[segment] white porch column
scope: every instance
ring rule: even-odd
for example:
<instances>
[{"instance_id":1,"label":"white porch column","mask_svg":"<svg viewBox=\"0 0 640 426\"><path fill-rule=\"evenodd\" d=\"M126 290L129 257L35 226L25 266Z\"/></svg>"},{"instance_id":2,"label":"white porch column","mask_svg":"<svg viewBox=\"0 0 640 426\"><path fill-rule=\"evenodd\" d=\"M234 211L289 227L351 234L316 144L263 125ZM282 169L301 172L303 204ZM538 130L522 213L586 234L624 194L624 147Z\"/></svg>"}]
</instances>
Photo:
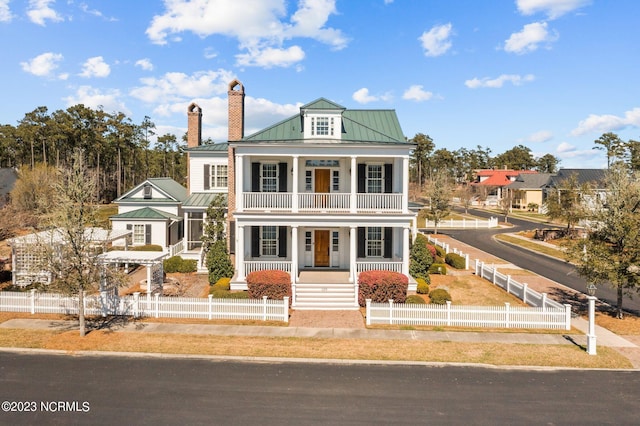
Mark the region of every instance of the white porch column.
<instances>
[{"instance_id":1,"label":"white porch column","mask_svg":"<svg viewBox=\"0 0 640 426\"><path fill-rule=\"evenodd\" d=\"M409 188L409 157L405 155L402 159L402 171L403 169L402 176L402 209L403 213L408 213L409 209L408 210Z\"/></svg>"},{"instance_id":2,"label":"white porch column","mask_svg":"<svg viewBox=\"0 0 640 426\"><path fill-rule=\"evenodd\" d=\"M245 276L245 263L244 265L245 257L245 253L244 246L245 240L244 225L237 225L237 240L235 260L236 260L237 277L238 281L244 281L246 277Z\"/></svg>"},{"instance_id":3,"label":"white porch column","mask_svg":"<svg viewBox=\"0 0 640 426\"><path fill-rule=\"evenodd\" d=\"M243 177L243 171L244 155L239 154L236 155L237 159L235 166L235 182L236 198L235 202L236 206L236 211L241 212L243 211L244 204L243 193L243 183L242 185Z\"/></svg>"},{"instance_id":4,"label":"white porch column","mask_svg":"<svg viewBox=\"0 0 640 426\"><path fill-rule=\"evenodd\" d=\"M357 250L356 246L357 236L357 229L355 226L351 226L349 231L350 243L349 255L350 259L349 263L350 265L349 282L355 282L357 277L356 263L357 259Z\"/></svg>"},{"instance_id":5,"label":"white porch column","mask_svg":"<svg viewBox=\"0 0 640 426\"><path fill-rule=\"evenodd\" d=\"M292 212L297 214L299 205L298 201L299 187L299 156L294 154L293 159L293 166L292 168L293 172L292 186L293 184L292 193Z\"/></svg>"},{"instance_id":6,"label":"white porch column","mask_svg":"<svg viewBox=\"0 0 640 426\"><path fill-rule=\"evenodd\" d=\"M292 263L291 268L291 275L292 283L297 283L298 269L299 260L298 259L299 255L298 250L298 225L291 225L291 239L292 237L291 246L291 259Z\"/></svg>"},{"instance_id":7,"label":"white porch column","mask_svg":"<svg viewBox=\"0 0 640 426\"><path fill-rule=\"evenodd\" d=\"M403 230L402 253L402 273L407 276L409 276L409 258L410 260L409 251L409 228L404 226Z\"/></svg>"},{"instance_id":8,"label":"white porch column","mask_svg":"<svg viewBox=\"0 0 640 426\"><path fill-rule=\"evenodd\" d=\"M351 164L350 168L351 172L350 177L350 186L351 190L350 197L350 213L355 213L357 210L357 156L351 156Z\"/></svg>"},{"instance_id":9,"label":"white porch column","mask_svg":"<svg viewBox=\"0 0 640 426\"><path fill-rule=\"evenodd\" d=\"M411 223L411 224L412 239L414 242L417 235L418 230L417 227L417 215L412 218Z\"/></svg>"}]
</instances>

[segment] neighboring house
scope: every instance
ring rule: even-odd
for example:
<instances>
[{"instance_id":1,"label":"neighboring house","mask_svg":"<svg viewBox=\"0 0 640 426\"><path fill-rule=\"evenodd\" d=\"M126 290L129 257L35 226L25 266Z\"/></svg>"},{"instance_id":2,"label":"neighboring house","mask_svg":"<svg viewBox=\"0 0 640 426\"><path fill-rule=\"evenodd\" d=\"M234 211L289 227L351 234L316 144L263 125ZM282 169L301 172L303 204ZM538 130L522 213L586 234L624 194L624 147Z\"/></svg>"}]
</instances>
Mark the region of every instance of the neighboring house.
<instances>
[{"instance_id":1,"label":"neighboring house","mask_svg":"<svg viewBox=\"0 0 640 426\"><path fill-rule=\"evenodd\" d=\"M553 175L546 173L537 173L533 174L519 174L513 182L505 186L505 189L513 194L512 203L512 208L520 210L528 210L530 206L535 205L535 211L539 213L543 203L543 190L548 185L550 180Z\"/></svg>"},{"instance_id":2,"label":"neighboring house","mask_svg":"<svg viewBox=\"0 0 640 426\"><path fill-rule=\"evenodd\" d=\"M357 308L357 276L361 271L373 269L393 270L408 275L410 230L415 226L415 213L408 208L409 157L415 145L406 141L394 110L350 110L326 99L321 98L302 106L298 114L248 136L243 137L244 87L236 81L229 86L229 139L230 157L234 159L229 200L231 248L235 255L236 273L231 282L231 289L247 289L246 276L253 271L263 269L280 269L290 272L294 286L293 306L298 308L315 306ZM340 291L347 295L341 303L337 291L326 285L330 277L342 277ZM323 272L313 290L305 287L312 272Z\"/></svg>"},{"instance_id":3,"label":"neighboring house","mask_svg":"<svg viewBox=\"0 0 640 426\"><path fill-rule=\"evenodd\" d=\"M536 171L526 170L496 169L484 169L477 171L475 181L470 184L480 193L481 198L486 205L498 205L503 197L503 191L505 187L515 181L519 175L532 174L536 174Z\"/></svg>"},{"instance_id":4,"label":"neighboring house","mask_svg":"<svg viewBox=\"0 0 640 426\"><path fill-rule=\"evenodd\" d=\"M544 189L544 199L546 199L546 195L551 191L558 191L562 192L569 178L575 176L577 181L578 187L587 184L591 185L593 192L592 197L603 198L606 194L605 184L607 169L563 169L565 168L559 170L557 174L553 175ZM588 203L593 203L589 199L585 197L585 201Z\"/></svg>"},{"instance_id":5,"label":"neighboring house","mask_svg":"<svg viewBox=\"0 0 640 426\"><path fill-rule=\"evenodd\" d=\"M187 189L171 178L149 178L114 201L118 206L118 214L110 217L113 230L132 230L132 246L149 245L157 245L167 249L183 239L183 215L182 204L187 198ZM119 241L113 244L118 245Z\"/></svg>"},{"instance_id":6,"label":"neighboring house","mask_svg":"<svg viewBox=\"0 0 640 426\"><path fill-rule=\"evenodd\" d=\"M8 200L9 194L13 188L17 180L18 176L16 170L12 168L0 168L0 208L4 207Z\"/></svg>"}]
</instances>

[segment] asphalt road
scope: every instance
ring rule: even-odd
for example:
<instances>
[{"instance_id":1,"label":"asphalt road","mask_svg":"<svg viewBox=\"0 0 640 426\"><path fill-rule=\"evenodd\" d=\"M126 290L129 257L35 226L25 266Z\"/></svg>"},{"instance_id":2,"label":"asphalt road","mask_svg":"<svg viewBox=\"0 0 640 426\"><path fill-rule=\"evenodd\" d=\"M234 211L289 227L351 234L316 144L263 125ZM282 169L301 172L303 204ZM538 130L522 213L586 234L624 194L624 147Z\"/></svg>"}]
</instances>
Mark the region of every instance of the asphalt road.
<instances>
[{"instance_id":1,"label":"asphalt road","mask_svg":"<svg viewBox=\"0 0 640 426\"><path fill-rule=\"evenodd\" d=\"M587 285L586 280L579 276L572 265L564 261L537 254L531 251L493 239L494 235L501 233L509 233L551 226L538 223L510 217L509 221L514 228L506 229L474 230L440 230L439 232L450 236L460 241L526 269L571 288L584 293ZM599 286L595 297L615 307L617 303L616 291L605 283ZM625 297L623 301L623 308L640 316L640 296L634 298ZM497 216L481 210L472 210L472 214L482 217Z\"/></svg>"},{"instance_id":2,"label":"asphalt road","mask_svg":"<svg viewBox=\"0 0 640 426\"><path fill-rule=\"evenodd\" d=\"M527 424L636 424L640 415L640 376L637 372L560 370L556 371L525 371L453 366L437 367L418 365L369 365L232 362L187 359L21 354L0 352L0 386L3 411L0 415L0 424L8 424L177 425L297 425L320 424L342 425L361 424L473 424L478 425Z\"/></svg>"}]
</instances>

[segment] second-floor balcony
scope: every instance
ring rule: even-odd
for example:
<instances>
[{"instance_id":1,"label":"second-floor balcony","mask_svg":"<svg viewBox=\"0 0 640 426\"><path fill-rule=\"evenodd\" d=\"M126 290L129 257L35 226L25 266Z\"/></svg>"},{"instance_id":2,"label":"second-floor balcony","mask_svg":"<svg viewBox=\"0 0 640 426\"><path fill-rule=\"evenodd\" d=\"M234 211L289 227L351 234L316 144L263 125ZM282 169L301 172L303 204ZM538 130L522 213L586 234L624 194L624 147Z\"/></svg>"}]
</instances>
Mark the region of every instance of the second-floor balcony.
<instances>
[{"instance_id":1,"label":"second-floor balcony","mask_svg":"<svg viewBox=\"0 0 640 426\"><path fill-rule=\"evenodd\" d=\"M242 197L242 203L238 206L239 210L248 211L273 212L311 213L404 213L406 209L402 193L301 193L279 192L243 192Z\"/></svg>"}]
</instances>

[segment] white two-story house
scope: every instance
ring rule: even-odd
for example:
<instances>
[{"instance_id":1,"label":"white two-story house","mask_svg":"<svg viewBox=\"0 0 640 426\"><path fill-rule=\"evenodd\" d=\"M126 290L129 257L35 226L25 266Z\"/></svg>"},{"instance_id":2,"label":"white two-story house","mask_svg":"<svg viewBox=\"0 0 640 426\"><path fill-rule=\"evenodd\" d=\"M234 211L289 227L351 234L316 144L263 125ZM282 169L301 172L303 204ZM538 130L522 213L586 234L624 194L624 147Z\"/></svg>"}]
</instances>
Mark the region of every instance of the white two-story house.
<instances>
[{"instance_id":1,"label":"white two-story house","mask_svg":"<svg viewBox=\"0 0 640 426\"><path fill-rule=\"evenodd\" d=\"M318 301L329 299L337 302L339 291L347 296L333 306L357 307L357 276L364 270L393 270L409 276L409 242L416 215L409 209L408 192L410 154L414 146L405 139L394 110L350 110L323 98L302 106L298 114L248 136L243 136L244 106L244 88L237 80L229 86L229 145L233 185L230 189L229 206L231 247L235 257L236 273L232 280L232 289L246 289L246 275L253 271L264 269L280 269L290 272L294 288L293 307L319 306ZM319 285L328 280L340 282L340 289Z\"/></svg>"}]
</instances>

